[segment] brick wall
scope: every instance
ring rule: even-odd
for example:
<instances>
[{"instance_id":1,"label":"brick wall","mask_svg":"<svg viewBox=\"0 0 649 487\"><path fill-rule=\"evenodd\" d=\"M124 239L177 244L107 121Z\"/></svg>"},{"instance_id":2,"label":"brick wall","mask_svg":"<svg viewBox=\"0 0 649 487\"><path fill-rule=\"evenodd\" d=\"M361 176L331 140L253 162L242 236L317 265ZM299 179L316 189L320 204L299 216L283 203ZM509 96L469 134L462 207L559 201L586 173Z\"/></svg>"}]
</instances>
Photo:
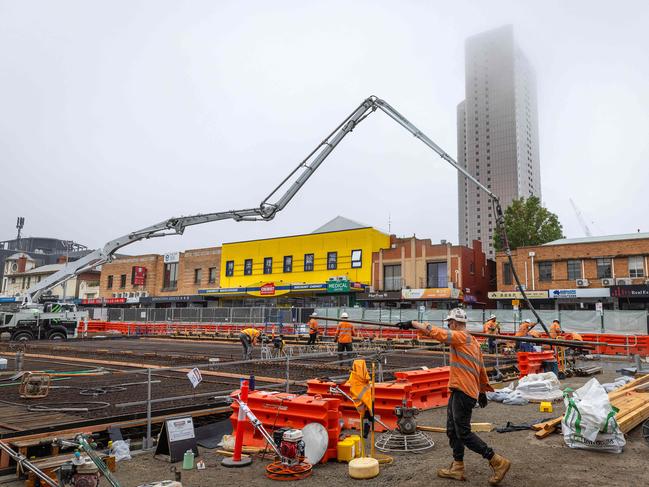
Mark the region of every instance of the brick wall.
<instances>
[{"instance_id":1,"label":"brick wall","mask_svg":"<svg viewBox=\"0 0 649 487\"><path fill-rule=\"evenodd\" d=\"M591 288L602 287L601 279L597 274L597 258L612 258L612 278L629 278L629 256L641 256L644 276L630 280L632 284L644 284L647 278L649 247L649 239L644 239L622 240L615 241L522 247L512 252L512 257L521 282L525 285L527 276L527 289L545 290L552 289L572 289L576 287L575 279L568 279L568 260L582 260L582 278L589 279ZM516 287L512 279L512 284L504 284L503 264L507 262L507 256L503 253L497 253L497 290L502 291L512 290ZM552 280L539 280L539 266L540 262L551 262ZM532 281L532 260L528 252L534 252L534 281Z\"/></svg>"}]
</instances>

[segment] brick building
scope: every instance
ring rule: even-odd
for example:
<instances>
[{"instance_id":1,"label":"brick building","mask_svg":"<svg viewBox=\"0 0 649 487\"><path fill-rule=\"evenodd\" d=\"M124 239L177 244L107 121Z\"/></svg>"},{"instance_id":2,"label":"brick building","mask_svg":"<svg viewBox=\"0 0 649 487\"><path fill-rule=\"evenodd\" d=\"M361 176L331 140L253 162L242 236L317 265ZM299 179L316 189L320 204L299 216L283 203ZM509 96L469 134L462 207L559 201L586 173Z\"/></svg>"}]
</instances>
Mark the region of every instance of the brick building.
<instances>
[{"instance_id":1,"label":"brick building","mask_svg":"<svg viewBox=\"0 0 649 487\"><path fill-rule=\"evenodd\" d=\"M605 309L649 309L649 281L647 277L649 272L649 233L634 233L630 234L595 237L561 239L539 246L521 247L512 252L513 262L522 284L534 294L540 308L553 309L594 309L600 301ZM515 284L507 257L504 253L497 253L497 288L500 293L515 290ZM502 293L504 305L512 297Z\"/></svg>"},{"instance_id":2,"label":"brick building","mask_svg":"<svg viewBox=\"0 0 649 487\"><path fill-rule=\"evenodd\" d=\"M375 303L403 307L426 306L444 308L455 306L460 303L471 305L487 305L487 293L495 287L495 263L486 258L480 241L474 239L473 247L454 245L443 241L439 244L433 244L430 239L419 239L415 237L399 238L392 235L389 248L380 249L372 254L372 290L359 298L370 304Z\"/></svg>"},{"instance_id":3,"label":"brick building","mask_svg":"<svg viewBox=\"0 0 649 487\"><path fill-rule=\"evenodd\" d=\"M200 249L193 249L182 252L175 252L163 255L151 254L119 258L103 266L101 276L100 299L95 302L87 302L81 304L136 304L149 305L201 306L205 304L205 298L198 295L198 289L207 286L218 287L221 256L220 246Z\"/></svg>"}]
</instances>

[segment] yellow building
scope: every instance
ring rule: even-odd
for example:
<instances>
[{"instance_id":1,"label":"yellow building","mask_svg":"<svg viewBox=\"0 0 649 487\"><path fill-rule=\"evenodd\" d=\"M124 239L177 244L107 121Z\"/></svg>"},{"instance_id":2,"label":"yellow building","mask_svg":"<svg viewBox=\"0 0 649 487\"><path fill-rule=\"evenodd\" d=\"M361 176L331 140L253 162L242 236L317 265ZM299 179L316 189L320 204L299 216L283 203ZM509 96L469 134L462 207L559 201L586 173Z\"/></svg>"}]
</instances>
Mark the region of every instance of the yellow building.
<instances>
[{"instance_id":1,"label":"yellow building","mask_svg":"<svg viewBox=\"0 0 649 487\"><path fill-rule=\"evenodd\" d=\"M218 295L222 298L239 296L243 297L272 298L284 296L348 296L365 289L371 284L372 254L382 248L390 248L390 235L340 216L308 234L222 244L220 288L199 290L201 294ZM342 304L349 304L349 300L343 300ZM342 303L338 298L334 304Z\"/></svg>"}]
</instances>

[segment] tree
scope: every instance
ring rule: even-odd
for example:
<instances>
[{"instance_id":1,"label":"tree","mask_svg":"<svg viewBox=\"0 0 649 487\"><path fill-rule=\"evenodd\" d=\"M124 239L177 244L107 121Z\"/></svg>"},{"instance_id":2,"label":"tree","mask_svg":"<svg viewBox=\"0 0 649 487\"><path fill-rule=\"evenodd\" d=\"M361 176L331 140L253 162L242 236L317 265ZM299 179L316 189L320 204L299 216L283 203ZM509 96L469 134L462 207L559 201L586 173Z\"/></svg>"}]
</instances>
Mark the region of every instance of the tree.
<instances>
[{"instance_id":1,"label":"tree","mask_svg":"<svg viewBox=\"0 0 649 487\"><path fill-rule=\"evenodd\" d=\"M522 246L530 246L543 244L557 239L564 238L561 225L556 214L551 212L542 206L539 197L533 196L527 199L523 198L513 200L504 213L505 226L511 249L515 249ZM501 228L497 228L494 237L494 245L497 251L504 250Z\"/></svg>"}]
</instances>

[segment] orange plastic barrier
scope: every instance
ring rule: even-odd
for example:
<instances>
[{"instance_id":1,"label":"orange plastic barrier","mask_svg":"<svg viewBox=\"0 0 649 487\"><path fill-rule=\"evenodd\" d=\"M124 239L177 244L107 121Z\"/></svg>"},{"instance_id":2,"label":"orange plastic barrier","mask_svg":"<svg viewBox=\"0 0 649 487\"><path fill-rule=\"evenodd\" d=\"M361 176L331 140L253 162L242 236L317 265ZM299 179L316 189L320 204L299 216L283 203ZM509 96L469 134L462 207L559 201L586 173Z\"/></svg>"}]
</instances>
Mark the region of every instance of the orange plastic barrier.
<instances>
[{"instance_id":1,"label":"orange plastic barrier","mask_svg":"<svg viewBox=\"0 0 649 487\"><path fill-rule=\"evenodd\" d=\"M448 384L450 373L450 367L446 366L423 370L419 370L395 372L396 381L410 384L410 397L413 406L423 409L428 409L447 405L449 396Z\"/></svg>"},{"instance_id":2,"label":"orange plastic barrier","mask_svg":"<svg viewBox=\"0 0 649 487\"><path fill-rule=\"evenodd\" d=\"M405 399L407 406L412 406L412 401L410 397L410 384L406 383L392 382L383 382L375 384L375 399L374 406L377 417L390 428L396 428L396 423L397 419L394 413L394 407L403 405ZM340 410L344 427L348 429L360 429L360 416L353 403L339 393L334 393L330 392L330 388L336 386L336 383L328 381L322 381L318 379L307 380L307 394L329 398L336 398L340 400ZM349 386L344 384L339 386L346 394L350 394ZM375 423L375 427L377 431L384 431L384 429L379 423Z\"/></svg>"},{"instance_id":3,"label":"orange plastic barrier","mask_svg":"<svg viewBox=\"0 0 649 487\"><path fill-rule=\"evenodd\" d=\"M323 458L322 464L337 457L337 445L341 430L340 400L336 398L324 398L316 396L260 391L250 391L247 405L271 435L275 429L287 427L301 429L308 424L313 422L321 424L327 429L329 442L327 450ZM244 433L244 445L264 447L267 442L246 418ZM233 426L233 432L237 429L239 405L235 400L231 405L233 412L230 418ZM238 390L230 394L233 398L238 396Z\"/></svg>"},{"instance_id":4,"label":"orange plastic barrier","mask_svg":"<svg viewBox=\"0 0 649 487\"><path fill-rule=\"evenodd\" d=\"M520 372L520 377L522 377L534 373L539 373L543 371L543 362L556 359L553 351L548 351L544 352L517 352L518 367Z\"/></svg>"}]
</instances>

